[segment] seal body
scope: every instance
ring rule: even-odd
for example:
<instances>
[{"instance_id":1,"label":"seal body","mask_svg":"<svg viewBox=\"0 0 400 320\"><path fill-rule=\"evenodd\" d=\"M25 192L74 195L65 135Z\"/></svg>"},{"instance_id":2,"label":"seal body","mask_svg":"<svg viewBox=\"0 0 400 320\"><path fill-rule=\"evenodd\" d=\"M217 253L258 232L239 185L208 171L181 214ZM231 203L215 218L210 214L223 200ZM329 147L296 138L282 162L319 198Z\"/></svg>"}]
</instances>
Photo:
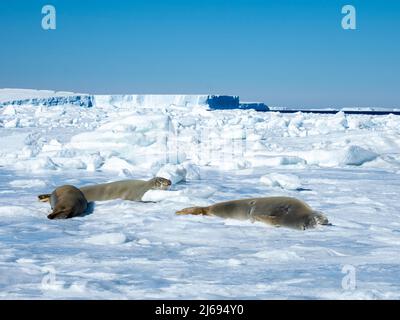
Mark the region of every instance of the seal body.
<instances>
[{"instance_id":1,"label":"seal body","mask_svg":"<svg viewBox=\"0 0 400 320\"><path fill-rule=\"evenodd\" d=\"M69 185L65 185L57 188L46 198L47 195L42 195L38 197L42 201L47 201L43 199L47 199L49 201L53 212L47 216L50 219L65 219L74 217L82 214L86 211L88 203L83 193L77 188L73 186Z\"/></svg>"},{"instance_id":2,"label":"seal body","mask_svg":"<svg viewBox=\"0 0 400 320\"><path fill-rule=\"evenodd\" d=\"M315 211L305 203L299 199L288 197L266 197L262 198L256 198L228 201L219 203L206 207L198 207L186 208L175 213L180 214L188 214L217 216L223 218L230 218L244 220L258 221L277 226L283 226L303 230L314 227L319 224L325 225L329 224L328 220L322 213Z\"/></svg>"},{"instance_id":3,"label":"seal body","mask_svg":"<svg viewBox=\"0 0 400 320\"><path fill-rule=\"evenodd\" d=\"M140 201L145 193L149 190L154 189L165 190L171 185L171 181L167 179L159 177L156 177L147 181L139 180L126 180L82 187L80 189L84 195L87 201L103 201L108 200L119 199L135 201Z\"/></svg>"}]
</instances>

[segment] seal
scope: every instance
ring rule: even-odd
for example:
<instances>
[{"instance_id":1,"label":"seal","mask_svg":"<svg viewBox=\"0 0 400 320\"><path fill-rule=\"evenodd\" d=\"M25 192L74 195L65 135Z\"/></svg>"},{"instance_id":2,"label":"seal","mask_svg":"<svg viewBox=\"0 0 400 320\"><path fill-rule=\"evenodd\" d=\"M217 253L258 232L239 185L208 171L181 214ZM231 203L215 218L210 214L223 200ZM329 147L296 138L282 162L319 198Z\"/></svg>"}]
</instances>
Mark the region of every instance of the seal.
<instances>
[{"instance_id":1,"label":"seal","mask_svg":"<svg viewBox=\"0 0 400 320\"><path fill-rule=\"evenodd\" d=\"M145 193L149 190L166 190L171 185L171 181L167 179L159 177L155 177L147 181L139 180L126 180L82 187L80 189L83 193L88 202L95 201L102 201L115 199L119 199L135 201L140 201Z\"/></svg>"},{"instance_id":2,"label":"seal","mask_svg":"<svg viewBox=\"0 0 400 320\"><path fill-rule=\"evenodd\" d=\"M206 207L196 207L186 208L176 212L179 215L185 215L189 214L196 215L200 215L217 216L223 218L230 218L244 220L258 221L276 226L281 226L303 230L312 228L318 225L330 225L326 216L320 212L314 210L304 202L298 199L290 197L263 197L229 201L219 203Z\"/></svg>"},{"instance_id":3,"label":"seal","mask_svg":"<svg viewBox=\"0 0 400 320\"><path fill-rule=\"evenodd\" d=\"M87 210L88 203L83 193L77 188L73 186L69 185L65 185L55 189L51 194L38 195L39 200L43 202L50 202L51 207L53 211L48 216L49 219L66 219L74 217L82 214Z\"/></svg>"}]
</instances>

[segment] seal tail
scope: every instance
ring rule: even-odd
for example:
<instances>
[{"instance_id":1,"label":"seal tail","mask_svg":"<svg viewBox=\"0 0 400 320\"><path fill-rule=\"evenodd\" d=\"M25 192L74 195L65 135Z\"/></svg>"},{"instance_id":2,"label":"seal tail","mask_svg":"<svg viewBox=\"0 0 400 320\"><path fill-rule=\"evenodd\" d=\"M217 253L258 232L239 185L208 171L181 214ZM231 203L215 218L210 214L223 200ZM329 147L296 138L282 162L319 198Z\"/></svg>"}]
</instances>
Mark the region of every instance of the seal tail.
<instances>
[{"instance_id":1,"label":"seal tail","mask_svg":"<svg viewBox=\"0 0 400 320\"><path fill-rule=\"evenodd\" d=\"M41 194L43 195L38 195L38 200L42 202L49 202L50 200L51 194Z\"/></svg>"},{"instance_id":2,"label":"seal tail","mask_svg":"<svg viewBox=\"0 0 400 320\"><path fill-rule=\"evenodd\" d=\"M177 211L176 212L177 215L208 215L208 211L206 207L191 207L189 208L185 208L181 210Z\"/></svg>"}]
</instances>

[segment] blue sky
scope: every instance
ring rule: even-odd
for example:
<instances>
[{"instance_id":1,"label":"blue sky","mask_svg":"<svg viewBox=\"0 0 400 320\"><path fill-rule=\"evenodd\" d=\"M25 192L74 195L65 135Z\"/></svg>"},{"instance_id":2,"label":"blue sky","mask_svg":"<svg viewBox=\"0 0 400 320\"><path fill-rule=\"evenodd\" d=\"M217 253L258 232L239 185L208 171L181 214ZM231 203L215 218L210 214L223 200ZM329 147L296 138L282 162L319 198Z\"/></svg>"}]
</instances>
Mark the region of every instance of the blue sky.
<instances>
[{"instance_id":1,"label":"blue sky","mask_svg":"<svg viewBox=\"0 0 400 320\"><path fill-rule=\"evenodd\" d=\"M147 0L140 1L64 0L43 1L27 0L0 0L0 87L50 89L94 93L215 93L240 95L242 100L263 101L270 105L302 107L365 106L400 107L400 0L351 0L347 1L325 0L233 0L171 1ZM355 5L357 12L357 30L342 30L341 25L341 7L346 4ZM57 11L57 30L45 31L41 28L42 5L53 4Z\"/></svg>"}]
</instances>

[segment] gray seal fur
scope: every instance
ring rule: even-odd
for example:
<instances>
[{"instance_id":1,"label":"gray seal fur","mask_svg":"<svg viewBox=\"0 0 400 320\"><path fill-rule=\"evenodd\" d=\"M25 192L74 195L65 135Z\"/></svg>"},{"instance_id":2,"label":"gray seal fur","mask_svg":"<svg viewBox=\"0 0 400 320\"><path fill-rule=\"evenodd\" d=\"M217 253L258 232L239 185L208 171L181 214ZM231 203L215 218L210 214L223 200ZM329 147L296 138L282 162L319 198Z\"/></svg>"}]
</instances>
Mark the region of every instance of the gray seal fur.
<instances>
[{"instance_id":1,"label":"gray seal fur","mask_svg":"<svg viewBox=\"0 0 400 320\"><path fill-rule=\"evenodd\" d=\"M171 181L167 179L159 177L155 177L147 181L139 180L126 180L94 185L82 187L80 189L83 193L88 202L95 201L103 201L117 199L136 201L140 201L145 193L149 190L155 189L161 190L165 190L171 185Z\"/></svg>"},{"instance_id":2,"label":"gray seal fur","mask_svg":"<svg viewBox=\"0 0 400 320\"><path fill-rule=\"evenodd\" d=\"M258 221L276 226L281 226L303 230L314 227L317 225L329 225L327 217L320 212L314 210L304 202L298 199L289 197L263 197L229 201L219 203L206 207L196 207L186 208L176 212L176 214L181 215L190 214L216 216L223 218L230 218L244 220Z\"/></svg>"},{"instance_id":3,"label":"gray seal fur","mask_svg":"<svg viewBox=\"0 0 400 320\"><path fill-rule=\"evenodd\" d=\"M65 185L55 189L51 194L39 195L38 197L40 201L45 202L50 202L51 207L53 211L48 216L49 219L66 219L81 215L87 210L88 203L83 193L77 188L73 186L69 185Z\"/></svg>"}]
</instances>

